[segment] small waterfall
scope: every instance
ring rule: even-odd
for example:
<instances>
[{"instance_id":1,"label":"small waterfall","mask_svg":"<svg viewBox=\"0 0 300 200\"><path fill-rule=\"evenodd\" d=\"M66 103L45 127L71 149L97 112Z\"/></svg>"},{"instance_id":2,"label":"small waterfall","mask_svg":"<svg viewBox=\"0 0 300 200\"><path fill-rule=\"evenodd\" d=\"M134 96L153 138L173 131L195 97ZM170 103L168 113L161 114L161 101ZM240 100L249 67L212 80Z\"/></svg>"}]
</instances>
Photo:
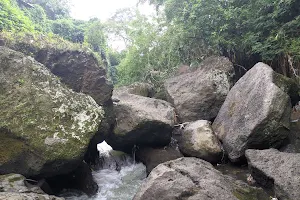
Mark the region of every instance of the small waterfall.
<instances>
[{"instance_id":1,"label":"small waterfall","mask_svg":"<svg viewBox=\"0 0 300 200\"><path fill-rule=\"evenodd\" d=\"M99 152L99 161L97 166L99 170L93 172L93 176L99 187L97 195L93 197L89 198L84 195L73 194L63 195L67 200L132 200L135 194L146 177L146 167L141 163L136 163L134 158L124 153L119 151L114 151L105 141L100 144L98 144L97 148Z\"/></svg>"}]
</instances>

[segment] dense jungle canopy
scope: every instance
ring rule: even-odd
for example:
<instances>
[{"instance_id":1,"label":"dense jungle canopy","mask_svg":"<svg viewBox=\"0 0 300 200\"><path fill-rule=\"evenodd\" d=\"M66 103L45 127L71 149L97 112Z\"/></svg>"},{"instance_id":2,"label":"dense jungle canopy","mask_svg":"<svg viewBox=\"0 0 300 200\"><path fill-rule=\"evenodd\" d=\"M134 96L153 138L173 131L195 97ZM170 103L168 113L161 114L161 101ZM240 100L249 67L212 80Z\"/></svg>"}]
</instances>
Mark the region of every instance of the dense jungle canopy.
<instances>
[{"instance_id":1,"label":"dense jungle canopy","mask_svg":"<svg viewBox=\"0 0 300 200\"><path fill-rule=\"evenodd\" d=\"M300 1L296 0L148 0L140 0L140 3L149 3L155 6L157 11L155 16L150 17L144 15L134 8L120 10L108 20L102 23L97 17L87 21L77 20L70 17L71 2L67 0L0 0L0 36L12 39L20 38L28 33L34 37L41 34L46 35L51 40L59 37L71 43L77 43L78 48L87 47L96 53L107 69L113 82L118 85L125 85L137 81L150 82L159 87L164 79L174 74L182 66L196 67L205 58L211 55L223 55L229 57L234 64L238 75L242 75L258 61L263 61L270 65L277 71L289 77L298 77L300 67ZM123 40L126 47L123 51L115 51L110 45L112 39Z\"/></svg>"}]
</instances>

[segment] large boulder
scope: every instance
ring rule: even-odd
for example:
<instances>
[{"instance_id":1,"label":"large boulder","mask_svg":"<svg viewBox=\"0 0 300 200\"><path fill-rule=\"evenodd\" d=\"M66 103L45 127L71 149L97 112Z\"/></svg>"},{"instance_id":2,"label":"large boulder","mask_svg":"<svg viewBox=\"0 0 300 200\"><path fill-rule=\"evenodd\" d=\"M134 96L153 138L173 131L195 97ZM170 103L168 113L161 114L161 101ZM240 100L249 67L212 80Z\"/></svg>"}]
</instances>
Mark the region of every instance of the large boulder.
<instances>
[{"instance_id":1,"label":"large boulder","mask_svg":"<svg viewBox=\"0 0 300 200\"><path fill-rule=\"evenodd\" d=\"M234 70L233 65L226 57L210 57L202 62L197 71L183 74L169 79L166 81L165 86L167 92L170 99L169 101L174 104L175 107L181 121L186 122L195 121L201 119L210 120L216 117L229 91L233 84L233 80Z\"/></svg>"},{"instance_id":2,"label":"large boulder","mask_svg":"<svg viewBox=\"0 0 300 200\"><path fill-rule=\"evenodd\" d=\"M90 140L98 130L101 121L103 117L103 110L91 97L81 93L76 93L68 88L60 82L59 78L55 76L45 67L31 58L27 57L23 54L4 47L0 47L0 105L1 109L0 122L0 174L13 173L17 173L26 176L37 176L46 177L69 172L74 170L81 162Z\"/></svg>"},{"instance_id":3,"label":"large boulder","mask_svg":"<svg viewBox=\"0 0 300 200\"><path fill-rule=\"evenodd\" d=\"M101 130L95 135L91 141L87 152L84 159L90 164L94 164L98 154L97 151L96 146L104 140L104 135L107 135L112 129L114 125L115 115L114 117L112 102L111 100L113 85L107 80L105 66L105 56L101 55L101 61L97 59L94 53L89 49L56 37L50 38L42 34L33 34L27 33L21 36L19 35L15 38L8 37L0 33L0 38L2 37L4 41L4 45L12 49L33 57L34 59L43 64L54 74L60 78L61 82L65 84L70 88L76 92L81 92L90 95L99 105L103 106L104 112L104 117L101 123Z\"/></svg>"},{"instance_id":4,"label":"large boulder","mask_svg":"<svg viewBox=\"0 0 300 200\"><path fill-rule=\"evenodd\" d=\"M213 167L211 164L203 160L195 158L180 158L159 165L154 169L152 171L135 196L133 200L175 200L179 199L196 200L218 200L222 199L231 200L267 200L269 199L268 195L264 194L261 189L250 187L246 184L240 181L238 181L224 175Z\"/></svg>"},{"instance_id":5,"label":"large boulder","mask_svg":"<svg viewBox=\"0 0 300 200\"><path fill-rule=\"evenodd\" d=\"M148 175L156 166L160 164L168 161L177 159L178 158L183 157L179 150L174 147L170 146L169 146L165 148L158 148L144 147L137 149L136 154L135 154L137 159L146 165L146 171Z\"/></svg>"},{"instance_id":6,"label":"large boulder","mask_svg":"<svg viewBox=\"0 0 300 200\"><path fill-rule=\"evenodd\" d=\"M131 94L123 93L112 97L119 100L114 107L114 109L116 116L116 125L113 133L107 139L108 144L110 144L114 149L129 152L131 152L131 150L134 145L141 146L148 146L153 147L166 145L170 142L172 130L174 123L175 114L174 109L169 103L162 100L154 99Z\"/></svg>"},{"instance_id":7,"label":"large boulder","mask_svg":"<svg viewBox=\"0 0 300 200\"><path fill-rule=\"evenodd\" d=\"M188 156L200 158L209 162L216 163L221 160L223 152L221 144L216 136L213 131L211 126L211 122L204 120L199 120L194 122L188 123L184 128L181 133L177 138L180 151L185 155Z\"/></svg>"},{"instance_id":8,"label":"large boulder","mask_svg":"<svg viewBox=\"0 0 300 200\"><path fill-rule=\"evenodd\" d=\"M279 151L275 149L259 150L254 150L250 149L246 151L246 156L248 161L248 165L250 169L252 175L256 181L266 187L270 187L274 189L276 197L281 200L294 200L299 199L300 195L300 154L279 152Z\"/></svg>"},{"instance_id":9,"label":"large boulder","mask_svg":"<svg viewBox=\"0 0 300 200\"><path fill-rule=\"evenodd\" d=\"M70 50L40 49L42 50L38 51L34 58L39 62L43 64L50 69L52 73L59 77L60 77L61 81L67 85L72 89L77 92L81 92L89 95L94 98L96 102L100 105L104 105L110 101L111 99L113 87L111 83L109 83L106 77L106 70L98 65L97 59L91 54L82 51Z\"/></svg>"},{"instance_id":10,"label":"large boulder","mask_svg":"<svg viewBox=\"0 0 300 200\"><path fill-rule=\"evenodd\" d=\"M289 133L290 126L291 104L290 98L288 93L293 84L291 80L280 75L274 72L271 67L263 63L258 63L243 76L234 86L230 91L218 115L213 124L213 128L216 134L223 144L223 146L231 161L235 162L244 160L244 156L245 150L250 148L257 149L264 149L272 147L276 148L281 146L283 144Z\"/></svg>"},{"instance_id":11,"label":"large boulder","mask_svg":"<svg viewBox=\"0 0 300 200\"><path fill-rule=\"evenodd\" d=\"M59 40L59 38L49 38L43 34L39 35L34 35L27 33L22 36L18 35L18 39L12 39L0 34L3 38L6 46L16 51L22 52L26 55L30 56L50 69L52 73L59 77L63 83L64 83L70 88L77 92L81 92L92 96L98 104L103 105L110 101L113 88L112 84L107 81L105 68L103 66L97 59L91 51L82 48L64 40Z\"/></svg>"}]
</instances>

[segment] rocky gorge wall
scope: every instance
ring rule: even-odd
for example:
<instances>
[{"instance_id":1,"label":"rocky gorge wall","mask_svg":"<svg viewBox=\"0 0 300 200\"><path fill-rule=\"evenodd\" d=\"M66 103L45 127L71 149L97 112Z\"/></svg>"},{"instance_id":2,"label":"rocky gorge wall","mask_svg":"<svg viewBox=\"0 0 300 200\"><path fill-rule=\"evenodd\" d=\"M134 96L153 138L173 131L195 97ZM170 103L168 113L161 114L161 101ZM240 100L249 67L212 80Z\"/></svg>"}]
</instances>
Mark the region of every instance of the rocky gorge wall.
<instances>
[{"instance_id":1,"label":"rocky gorge wall","mask_svg":"<svg viewBox=\"0 0 300 200\"><path fill-rule=\"evenodd\" d=\"M114 90L105 77L105 70L99 66L94 57L81 51L42 49L34 51L33 58L5 47L0 47L0 137L0 184L0 198L13 197L47 199L48 194L57 194L61 189L69 187L80 190L90 195L96 194L98 188L91 175L91 168L98 158L97 144L105 140L115 149L130 153L135 150L136 158L145 164L149 175L133 199L203 199L216 200L222 198L237 200L267 200L271 195L279 199L292 200L300 196L297 190L290 191L289 184L298 185L300 176L297 169L298 152L282 153L275 150L262 150L272 148L285 149L287 144L293 145L290 137L292 104L298 99L298 87L297 83L276 73L267 65L259 63L250 70L234 85L232 64L225 57L212 57L203 62L196 71L186 73L166 80L165 89L168 102L155 98L155 88L148 84L140 83ZM214 166L225 162L240 164L249 164L250 173L244 181L221 173ZM21 186L22 190L6 185L8 173L13 186ZM264 192L261 188L267 185L273 190L272 194ZM36 187L28 187L28 179L34 179ZM274 165L279 169L276 173L271 173Z\"/></svg>"}]
</instances>

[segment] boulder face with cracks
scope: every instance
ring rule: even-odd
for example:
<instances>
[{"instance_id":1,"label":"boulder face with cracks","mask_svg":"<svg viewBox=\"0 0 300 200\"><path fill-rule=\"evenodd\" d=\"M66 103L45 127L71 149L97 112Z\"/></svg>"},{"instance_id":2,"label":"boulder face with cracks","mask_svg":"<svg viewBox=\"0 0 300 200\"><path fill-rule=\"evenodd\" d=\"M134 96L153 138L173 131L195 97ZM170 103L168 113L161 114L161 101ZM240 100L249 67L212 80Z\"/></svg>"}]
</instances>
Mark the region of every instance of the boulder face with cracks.
<instances>
[{"instance_id":1,"label":"boulder face with cracks","mask_svg":"<svg viewBox=\"0 0 300 200\"><path fill-rule=\"evenodd\" d=\"M109 135L107 141L114 149L129 152L131 152L131 150L134 145L140 146L151 146L149 147L162 146L167 145L170 141L171 137L171 133L174 125L175 115L174 109L169 103L162 100L154 99L131 94L125 93L120 94L112 97L119 100L114 107L114 109L116 116L116 125L113 134Z\"/></svg>"},{"instance_id":2,"label":"boulder face with cracks","mask_svg":"<svg viewBox=\"0 0 300 200\"><path fill-rule=\"evenodd\" d=\"M173 103L178 113L179 117L182 122L189 122L202 119L206 120L210 120L216 117L233 83L234 70L233 65L226 57L210 57L203 61L195 72L186 73L169 79L165 82L165 87L169 101L169 102Z\"/></svg>"},{"instance_id":3,"label":"boulder face with cracks","mask_svg":"<svg viewBox=\"0 0 300 200\"><path fill-rule=\"evenodd\" d=\"M180 158L159 165L154 169L152 171L133 199L136 200L175 200L179 199L194 200L218 200L222 199L231 200L267 200L270 198L260 189L251 187L244 183L233 179L224 175L213 167L211 164L203 160L195 158Z\"/></svg>"},{"instance_id":4,"label":"boulder face with cracks","mask_svg":"<svg viewBox=\"0 0 300 200\"><path fill-rule=\"evenodd\" d=\"M276 149L258 150L254 150L250 149L246 151L246 155L248 162L249 167L252 175L257 182L266 187L273 188L277 198L281 200L294 200L299 199L300 195L300 190L299 192L300 184L300 153L288 153L280 152Z\"/></svg>"},{"instance_id":5,"label":"boulder face with cracks","mask_svg":"<svg viewBox=\"0 0 300 200\"><path fill-rule=\"evenodd\" d=\"M37 176L46 177L69 172L75 169L81 162L90 140L98 130L101 121L103 117L103 109L89 96L80 93L76 93L69 89L45 67L31 58L17 52L4 47L0 47L0 105L1 109L0 122L0 174L13 173L22 174L26 176Z\"/></svg>"},{"instance_id":6,"label":"boulder face with cracks","mask_svg":"<svg viewBox=\"0 0 300 200\"><path fill-rule=\"evenodd\" d=\"M292 89L297 87L295 83L290 79L274 72L271 67L263 63L258 63L243 76L234 86L229 92L225 101L213 124L213 129L218 137L222 142L224 148L232 162L238 162L244 160L244 156L245 150L251 148L256 149L279 148L288 137L290 126L290 117L292 108L290 96L289 96Z\"/></svg>"},{"instance_id":7,"label":"boulder face with cracks","mask_svg":"<svg viewBox=\"0 0 300 200\"><path fill-rule=\"evenodd\" d=\"M36 54L34 58L39 62L45 65L52 73L60 78L62 82L66 84L70 88L77 92L81 92L89 95L100 105L104 105L108 103L111 99L113 87L111 83L107 80L106 75L106 70L98 65L97 59L91 54L85 52L79 51L64 50L44 49L40 49Z\"/></svg>"}]
</instances>

